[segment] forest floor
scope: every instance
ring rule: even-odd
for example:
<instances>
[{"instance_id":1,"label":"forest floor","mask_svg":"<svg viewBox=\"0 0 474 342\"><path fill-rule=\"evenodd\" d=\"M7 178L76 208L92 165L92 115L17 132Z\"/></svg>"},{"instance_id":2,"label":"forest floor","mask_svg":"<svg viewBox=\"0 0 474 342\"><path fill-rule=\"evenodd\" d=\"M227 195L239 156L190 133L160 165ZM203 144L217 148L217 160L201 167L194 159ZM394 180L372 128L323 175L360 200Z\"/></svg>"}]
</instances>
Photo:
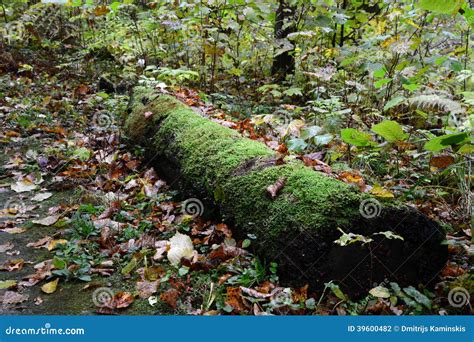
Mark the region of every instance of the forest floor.
<instances>
[{"instance_id":1,"label":"forest floor","mask_svg":"<svg viewBox=\"0 0 474 342\"><path fill-rule=\"evenodd\" d=\"M0 108L4 129L1 137L0 174L0 289L3 300L1 314L256 314L349 314L468 313L471 307L453 308L448 305L448 290L457 284L471 293L473 288L467 251L470 245L469 236L450 235L450 259L435 290L410 288L396 291L396 284L392 285L391 295L373 293L359 301L352 301L334 284L329 284L323 293L309 293L306 287L292 289L279 286L276 264L266 264L252 254L252 238L237 242L232 236L232 228L218 221L207 221L182 211L183 198L156 175L150 160L145 160L140 148L127 145L120 133L120 117L126 112L127 96L99 90L97 80L77 77L77 66L64 56L60 61L46 55L28 53L28 67L0 74ZM166 255L169 240L177 231L189 236L193 242L192 261L177 267L171 265ZM191 91L182 89L175 94L190 105L200 105Z\"/></svg>"}]
</instances>

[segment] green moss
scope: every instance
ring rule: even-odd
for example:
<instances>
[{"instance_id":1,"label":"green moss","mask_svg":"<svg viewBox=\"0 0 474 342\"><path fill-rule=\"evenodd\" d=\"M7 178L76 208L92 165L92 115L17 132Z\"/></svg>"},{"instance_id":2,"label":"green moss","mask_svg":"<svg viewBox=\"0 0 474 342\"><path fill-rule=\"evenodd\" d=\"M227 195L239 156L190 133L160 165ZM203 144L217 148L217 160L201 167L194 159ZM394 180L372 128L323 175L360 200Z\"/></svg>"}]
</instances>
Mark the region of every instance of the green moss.
<instances>
[{"instance_id":1,"label":"green moss","mask_svg":"<svg viewBox=\"0 0 474 342\"><path fill-rule=\"evenodd\" d=\"M248 231L257 235L260 240L285 241L292 239L304 231L314 236L324 233L326 229L333 230L338 227L349 227L357 214L361 196L347 185L321 173L316 172L305 167L299 163L293 162L286 165L270 167L244 175L228 179L223 188L227 196L224 206L227 212L232 214L237 225ZM270 185L274 184L280 177L286 177L286 183L275 199L271 199L266 189ZM273 247L278 248L278 243ZM275 251L269 251L270 255ZM267 244L267 248L272 246Z\"/></svg>"},{"instance_id":2,"label":"green moss","mask_svg":"<svg viewBox=\"0 0 474 342\"><path fill-rule=\"evenodd\" d=\"M153 151L164 156L178 165L183 178L195 188L208 194L223 193L219 198L225 212L234 218L239 226L265 236L278 236L284 231L293 236L303 229L316 231L329 227L348 227L353 215L357 214L360 196L348 186L341 182L307 168L298 162L280 166L270 166L259 169L250 168L239 175L237 171L248 162L276 158L275 153L262 143L244 138L237 132L222 126L198 115L192 110L175 99L168 96L163 96L153 99L153 94L145 90L138 93L139 101L145 102L152 99L147 105L135 106L134 112L127 122L127 130L132 137L149 137L154 134ZM266 188L277 181L279 177L287 177L287 182L279 195L275 200L269 198ZM147 111L153 112L153 116L146 120L142 119ZM154 124L154 131L149 131Z\"/></svg>"}]
</instances>

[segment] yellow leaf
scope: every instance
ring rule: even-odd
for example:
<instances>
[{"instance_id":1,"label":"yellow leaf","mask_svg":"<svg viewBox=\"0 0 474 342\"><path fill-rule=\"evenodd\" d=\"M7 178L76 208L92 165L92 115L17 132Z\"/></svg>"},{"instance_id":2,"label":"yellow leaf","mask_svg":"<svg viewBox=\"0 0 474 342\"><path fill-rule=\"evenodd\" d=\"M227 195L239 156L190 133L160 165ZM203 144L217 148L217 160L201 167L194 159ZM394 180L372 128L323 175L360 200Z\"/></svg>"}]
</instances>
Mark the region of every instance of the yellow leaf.
<instances>
[{"instance_id":1,"label":"yellow leaf","mask_svg":"<svg viewBox=\"0 0 474 342\"><path fill-rule=\"evenodd\" d=\"M56 278L56 279L43 285L41 288L42 291L48 294L50 294L56 291L59 280L59 278Z\"/></svg>"},{"instance_id":2,"label":"yellow leaf","mask_svg":"<svg viewBox=\"0 0 474 342\"><path fill-rule=\"evenodd\" d=\"M64 239L60 239L56 240L53 240L49 242L47 249L50 251L56 248L57 248L58 245L62 244L66 244L68 241Z\"/></svg>"},{"instance_id":3,"label":"yellow leaf","mask_svg":"<svg viewBox=\"0 0 474 342\"><path fill-rule=\"evenodd\" d=\"M371 189L370 193L378 197L385 198L394 198L394 197L393 193L389 190L385 189L379 185L373 185L375 186Z\"/></svg>"},{"instance_id":4,"label":"yellow leaf","mask_svg":"<svg viewBox=\"0 0 474 342\"><path fill-rule=\"evenodd\" d=\"M110 10L107 6L103 5L99 6L94 9L94 15L97 16L101 16L106 14L110 12Z\"/></svg>"}]
</instances>

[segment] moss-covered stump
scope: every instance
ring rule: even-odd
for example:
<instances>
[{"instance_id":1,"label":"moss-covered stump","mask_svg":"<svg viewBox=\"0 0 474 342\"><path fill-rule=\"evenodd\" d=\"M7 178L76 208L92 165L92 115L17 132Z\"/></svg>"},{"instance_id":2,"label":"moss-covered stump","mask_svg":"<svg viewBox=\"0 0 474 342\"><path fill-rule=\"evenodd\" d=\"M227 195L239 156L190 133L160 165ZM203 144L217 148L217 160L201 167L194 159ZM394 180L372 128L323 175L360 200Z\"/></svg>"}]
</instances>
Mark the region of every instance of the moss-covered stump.
<instances>
[{"instance_id":1,"label":"moss-covered stump","mask_svg":"<svg viewBox=\"0 0 474 342\"><path fill-rule=\"evenodd\" d=\"M344 183L306 167L298 161L292 160L281 165L274 151L263 144L243 137L237 132L204 118L174 98L138 86L134 91L129 114L125 123L125 131L134 143L142 144L168 181L187 190L189 194L211 203L218 208L224 219L234 224L241 238L251 233L257 237L254 244L258 255L278 262L282 281L291 284L309 283L316 290L332 279L354 294L363 293L377 283L387 280L405 284L431 284L445 263L448 249L442 243L444 236L440 226L412 208L397 204L381 204L376 200ZM368 243L356 242L343 247L333 242L342 236L339 228L348 233L360 234L374 240ZM284 185L273 199L269 194L267 187L284 179ZM389 231L404 238L400 240L388 234L375 234Z\"/></svg>"}]
</instances>

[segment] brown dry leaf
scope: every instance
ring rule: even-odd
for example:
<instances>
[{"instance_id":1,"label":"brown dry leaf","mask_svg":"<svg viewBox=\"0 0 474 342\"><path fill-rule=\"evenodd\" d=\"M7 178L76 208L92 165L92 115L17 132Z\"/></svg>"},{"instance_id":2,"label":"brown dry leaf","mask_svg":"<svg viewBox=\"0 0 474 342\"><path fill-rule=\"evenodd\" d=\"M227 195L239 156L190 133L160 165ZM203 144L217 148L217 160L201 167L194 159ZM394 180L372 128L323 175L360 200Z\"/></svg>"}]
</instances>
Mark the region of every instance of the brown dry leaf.
<instances>
[{"instance_id":1,"label":"brown dry leaf","mask_svg":"<svg viewBox=\"0 0 474 342\"><path fill-rule=\"evenodd\" d=\"M1 270L10 272L13 271L18 270L18 271L22 269L24 264L24 259L20 259L13 259L9 260L2 265L0 269Z\"/></svg>"},{"instance_id":2,"label":"brown dry leaf","mask_svg":"<svg viewBox=\"0 0 474 342\"><path fill-rule=\"evenodd\" d=\"M15 304L20 303L26 301L29 297L28 295L24 295L17 292L11 291L6 291L3 297L3 303L6 304Z\"/></svg>"},{"instance_id":3,"label":"brown dry leaf","mask_svg":"<svg viewBox=\"0 0 474 342\"><path fill-rule=\"evenodd\" d=\"M225 283L231 276L232 278L232 274L230 273L228 273L224 275L220 277L219 276L218 284L221 285Z\"/></svg>"},{"instance_id":4,"label":"brown dry leaf","mask_svg":"<svg viewBox=\"0 0 474 342\"><path fill-rule=\"evenodd\" d=\"M58 215L50 215L52 216L48 216L42 219L36 220L32 220L33 223L44 226L50 226L54 224L58 221L60 216Z\"/></svg>"},{"instance_id":5,"label":"brown dry leaf","mask_svg":"<svg viewBox=\"0 0 474 342\"><path fill-rule=\"evenodd\" d=\"M0 253L3 253L14 248L14 245L10 242L7 243L2 245L0 245Z\"/></svg>"},{"instance_id":6,"label":"brown dry leaf","mask_svg":"<svg viewBox=\"0 0 474 342\"><path fill-rule=\"evenodd\" d=\"M122 308L126 308L132 304L134 300L134 298L130 293L121 291L116 294L115 295L112 301L112 307L120 309Z\"/></svg>"},{"instance_id":7,"label":"brown dry leaf","mask_svg":"<svg viewBox=\"0 0 474 342\"><path fill-rule=\"evenodd\" d=\"M151 281L145 281L137 282L136 287L137 290L140 298L146 299L150 297L152 295L157 292L158 284L159 284L159 280L158 280L150 282Z\"/></svg>"},{"instance_id":8,"label":"brown dry leaf","mask_svg":"<svg viewBox=\"0 0 474 342\"><path fill-rule=\"evenodd\" d=\"M222 232L226 237L230 239L232 237L232 233L231 231L226 224L222 223L220 223L216 225L216 230Z\"/></svg>"},{"instance_id":9,"label":"brown dry leaf","mask_svg":"<svg viewBox=\"0 0 474 342\"><path fill-rule=\"evenodd\" d=\"M46 247L52 239L50 236L45 236L47 237L44 237L35 242L28 243L27 246L27 247L31 247L36 249Z\"/></svg>"},{"instance_id":10,"label":"brown dry leaf","mask_svg":"<svg viewBox=\"0 0 474 342\"><path fill-rule=\"evenodd\" d=\"M347 171L344 171L337 177L341 180L346 183L353 184L357 185L361 190L362 191L364 191L366 186L364 180L361 175Z\"/></svg>"},{"instance_id":11,"label":"brown dry leaf","mask_svg":"<svg viewBox=\"0 0 474 342\"><path fill-rule=\"evenodd\" d=\"M247 309L242 299L241 294L241 289L238 287L227 287L227 295L225 303L230 306L234 309L234 312L239 313Z\"/></svg>"},{"instance_id":12,"label":"brown dry leaf","mask_svg":"<svg viewBox=\"0 0 474 342\"><path fill-rule=\"evenodd\" d=\"M455 162L455 158L453 156L444 154L446 155L442 155L434 156L430 159L430 163L429 163L432 168L441 169L443 169L449 166Z\"/></svg>"},{"instance_id":13,"label":"brown dry leaf","mask_svg":"<svg viewBox=\"0 0 474 342\"><path fill-rule=\"evenodd\" d=\"M56 291L59 280L59 278L56 278L56 279L43 285L41 288L41 290L45 293L50 294L55 292Z\"/></svg>"},{"instance_id":14,"label":"brown dry leaf","mask_svg":"<svg viewBox=\"0 0 474 342\"><path fill-rule=\"evenodd\" d=\"M286 177L280 177L275 183L271 185L266 188L267 191L270 195L272 199L276 198L278 193L284 186L286 182Z\"/></svg>"},{"instance_id":15,"label":"brown dry leaf","mask_svg":"<svg viewBox=\"0 0 474 342\"><path fill-rule=\"evenodd\" d=\"M256 298L262 298L262 299L271 297L274 294L270 293L261 293L254 289L248 288L241 286L240 288L242 292L246 293L246 294Z\"/></svg>"},{"instance_id":16,"label":"brown dry leaf","mask_svg":"<svg viewBox=\"0 0 474 342\"><path fill-rule=\"evenodd\" d=\"M87 85L81 84L80 84L74 91L76 95L83 95L83 96L87 94L90 90L90 89Z\"/></svg>"},{"instance_id":17,"label":"brown dry leaf","mask_svg":"<svg viewBox=\"0 0 474 342\"><path fill-rule=\"evenodd\" d=\"M236 247L228 246L224 244L221 244L218 248L209 253L209 258L212 259L220 259L221 261L225 261L231 258L238 257L236 256L245 255L249 253L243 249Z\"/></svg>"},{"instance_id":18,"label":"brown dry leaf","mask_svg":"<svg viewBox=\"0 0 474 342\"><path fill-rule=\"evenodd\" d=\"M302 303L306 301L307 299L307 294L309 285L307 283L306 285L298 289L293 290L292 293L292 298L294 303Z\"/></svg>"},{"instance_id":19,"label":"brown dry leaf","mask_svg":"<svg viewBox=\"0 0 474 342\"><path fill-rule=\"evenodd\" d=\"M165 292L160 294L160 300L166 303L171 307L174 309L177 305L177 299L179 295L179 291L175 289L170 289Z\"/></svg>"},{"instance_id":20,"label":"brown dry leaf","mask_svg":"<svg viewBox=\"0 0 474 342\"><path fill-rule=\"evenodd\" d=\"M2 231L11 234L19 234L24 232L27 230L24 228L19 228L16 227L12 228L7 228L0 230Z\"/></svg>"},{"instance_id":21,"label":"brown dry leaf","mask_svg":"<svg viewBox=\"0 0 474 342\"><path fill-rule=\"evenodd\" d=\"M95 16L102 16L110 12L110 10L107 6L103 5L102 5L95 7L94 11L93 11Z\"/></svg>"}]
</instances>

